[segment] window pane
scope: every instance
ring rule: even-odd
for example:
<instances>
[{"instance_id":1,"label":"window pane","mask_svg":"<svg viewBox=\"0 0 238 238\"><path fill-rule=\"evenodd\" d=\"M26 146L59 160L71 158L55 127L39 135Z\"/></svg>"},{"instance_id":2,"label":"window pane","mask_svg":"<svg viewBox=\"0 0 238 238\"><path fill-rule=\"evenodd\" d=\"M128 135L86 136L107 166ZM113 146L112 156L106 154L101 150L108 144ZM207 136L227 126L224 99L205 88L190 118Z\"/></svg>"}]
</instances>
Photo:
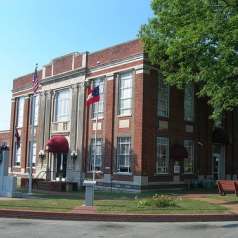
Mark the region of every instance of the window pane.
<instances>
[{"instance_id":1,"label":"window pane","mask_svg":"<svg viewBox=\"0 0 238 238\"><path fill-rule=\"evenodd\" d=\"M95 139L91 139L90 149L89 166L89 170L92 171L94 170L94 157L95 159L95 171L101 171L102 167L102 140L101 138L97 138L96 149L96 159L95 156Z\"/></svg>"},{"instance_id":2,"label":"window pane","mask_svg":"<svg viewBox=\"0 0 238 238\"><path fill-rule=\"evenodd\" d=\"M169 171L169 139L165 137L157 137L157 173L168 173Z\"/></svg>"},{"instance_id":3,"label":"window pane","mask_svg":"<svg viewBox=\"0 0 238 238\"><path fill-rule=\"evenodd\" d=\"M168 85L164 83L163 79L159 78L158 81L158 101L157 108L158 106L157 112L158 110L158 115L162 117L168 117L169 115L169 87Z\"/></svg>"},{"instance_id":4,"label":"window pane","mask_svg":"<svg viewBox=\"0 0 238 238\"><path fill-rule=\"evenodd\" d=\"M190 84L186 86L184 92L184 120L189 121L193 121L194 117L194 90L193 85Z\"/></svg>"},{"instance_id":5,"label":"window pane","mask_svg":"<svg viewBox=\"0 0 238 238\"><path fill-rule=\"evenodd\" d=\"M104 85L105 81L104 78L97 78L92 81L93 87L99 86L100 97L100 101L97 103L92 104L92 118L96 118L97 116L99 117L103 117L104 109Z\"/></svg>"},{"instance_id":6,"label":"window pane","mask_svg":"<svg viewBox=\"0 0 238 238\"><path fill-rule=\"evenodd\" d=\"M184 147L186 148L188 155L188 157L184 159L184 173L193 173L194 156L194 144L192 140L185 140L184 143Z\"/></svg>"},{"instance_id":7,"label":"window pane","mask_svg":"<svg viewBox=\"0 0 238 238\"><path fill-rule=\"evenodd\" d=\"M126 115L126 114L130 115L131 114L132 98L132 73L124 73L120 75L119 82L119 106L118 104L119 108L118 113L121 115Z\"/></svg>"},{"instance_id":8,"label":"window pane","mask_svg":"<svg viewBox=\"0 0 238 238\"><path fill-rule=\"evenodd\" d=\"M117 144L117 171L120 172L125 172L130 173L131 171L131 138L129 137L118 137Z\"/></svg>"},{"instance_id":9,"label":"window pane","mask_svg":"<svg viewBox=\"0 0 238 238\"><path fill-rule=\"evenodd\" d=\"M56 96L55 107L55 120L56 122L60 122L69 121L70 119L70 115L71 95L69 89L57 92Z\"/></svg>"},{"instance_id":10,"label":"window pane","mask_svg":"<svg viewBox=\"0 0 238 238\"><path fill-rule=\"evenodd\" d=\"M18 97L18 101L17 116L17 127L23 127L23 123L24 109L24 99L25 101L24 97L20 97L19 99Z\"/></svg>"}]
</instances>

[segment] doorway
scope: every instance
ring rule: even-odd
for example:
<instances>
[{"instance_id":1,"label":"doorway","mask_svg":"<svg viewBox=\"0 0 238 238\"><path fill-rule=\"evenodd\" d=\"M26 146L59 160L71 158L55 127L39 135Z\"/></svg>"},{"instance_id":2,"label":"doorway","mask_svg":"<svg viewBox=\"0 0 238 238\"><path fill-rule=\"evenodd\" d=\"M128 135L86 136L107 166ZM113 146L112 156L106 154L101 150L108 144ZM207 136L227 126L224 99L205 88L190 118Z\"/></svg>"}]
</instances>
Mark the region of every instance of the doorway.
<instances>
[{"instance_id":1,"label":"doorway","mask_svg":"<svg viewBox=\"0 0 238 238\"><path fill-rule=\"evenodd\" d=\"M225 179L225 146L221 144L213 144L212 149L212 159L213 179L216 180L221 179Z\"/></svg>"},{"instance_id":2,"label":"doorway","mask_svg":"<svg viewBox=\"0 0 238 238\"><path fill-rule=\"evenodd\" d=\"M55 156L56 173L56 180L61 181L65 181L66 176L67 162L67 154L60 153L56 153Z\"/></svg>"}]
</instances>

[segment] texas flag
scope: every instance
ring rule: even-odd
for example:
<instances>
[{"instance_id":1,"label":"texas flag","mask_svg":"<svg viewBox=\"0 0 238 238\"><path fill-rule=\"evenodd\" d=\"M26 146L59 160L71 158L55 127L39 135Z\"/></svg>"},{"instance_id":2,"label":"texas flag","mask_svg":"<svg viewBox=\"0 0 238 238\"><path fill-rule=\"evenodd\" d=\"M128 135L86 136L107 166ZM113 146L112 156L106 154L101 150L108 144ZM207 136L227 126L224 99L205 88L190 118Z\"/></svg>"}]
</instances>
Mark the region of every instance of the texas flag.
<instances>
[{"instance_id":1,"label":"texas flag","mask_svg":"<svg viewBox=\"0 0 238 238\"><path fill-rule=\"evenodd\" d=\"M99 87L100 86L95 86L97 87L88 88L88 96L86 102L87 106L88 106L99 101L100 100Z\"/></svg>"}]
</instances>

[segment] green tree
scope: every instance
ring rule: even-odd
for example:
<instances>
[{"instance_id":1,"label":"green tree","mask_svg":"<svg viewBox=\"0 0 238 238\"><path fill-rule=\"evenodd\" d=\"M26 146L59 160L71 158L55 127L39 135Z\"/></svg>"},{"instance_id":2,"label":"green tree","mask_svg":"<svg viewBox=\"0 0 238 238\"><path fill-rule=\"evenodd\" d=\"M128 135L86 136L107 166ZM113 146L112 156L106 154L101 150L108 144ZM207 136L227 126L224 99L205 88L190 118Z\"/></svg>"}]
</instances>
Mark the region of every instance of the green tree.
<instances>
[{"instance_id":1,"label":"green tree","mask_svg":"<svg viewBox=\"0 0 238 238\"><path fill-rule=\"evenodd\" d=\"M188 83L195 82L198 87L198 96L206 96L213 109L212 117L216 120L223 112L232 110L238 106L238 5L238 0L152 0L151 5L154 15L147 24L142 26L139 35L144 44L145 49L151 62L159 66L162 74L167 82L172 85L182 88Z\"/></svg>"}]
</instances>

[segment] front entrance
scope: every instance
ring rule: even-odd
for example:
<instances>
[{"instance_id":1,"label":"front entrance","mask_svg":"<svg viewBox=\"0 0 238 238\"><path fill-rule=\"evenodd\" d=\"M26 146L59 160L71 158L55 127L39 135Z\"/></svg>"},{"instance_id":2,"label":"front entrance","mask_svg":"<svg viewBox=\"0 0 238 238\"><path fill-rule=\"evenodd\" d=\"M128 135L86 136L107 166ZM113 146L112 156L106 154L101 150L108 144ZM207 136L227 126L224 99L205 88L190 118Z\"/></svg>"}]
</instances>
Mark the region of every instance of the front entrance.
<instances>
[{"instance_id":1,"label":"front entrance","mask_svg":"<svg viewBox=\"0 0 238 238\"><path fill-rule=\"evenodd\" d=\"M213 144L212 151L213 175L213 179L216 180L221 179L225 179L225 146L221 144Z\"/></svg>"},{"instance_id":2,"label":"front entrance","mask_svg":"<svg viewBox=\"0 0 238 238\"><path fill-rule=\"evenodd\" d=\"M55 167L56 171L55 176L57 181L65 181L66 176L67 160L67 154L60 153L56 153L54 157L55 163Z\"/></svg>"}]
</instances>

